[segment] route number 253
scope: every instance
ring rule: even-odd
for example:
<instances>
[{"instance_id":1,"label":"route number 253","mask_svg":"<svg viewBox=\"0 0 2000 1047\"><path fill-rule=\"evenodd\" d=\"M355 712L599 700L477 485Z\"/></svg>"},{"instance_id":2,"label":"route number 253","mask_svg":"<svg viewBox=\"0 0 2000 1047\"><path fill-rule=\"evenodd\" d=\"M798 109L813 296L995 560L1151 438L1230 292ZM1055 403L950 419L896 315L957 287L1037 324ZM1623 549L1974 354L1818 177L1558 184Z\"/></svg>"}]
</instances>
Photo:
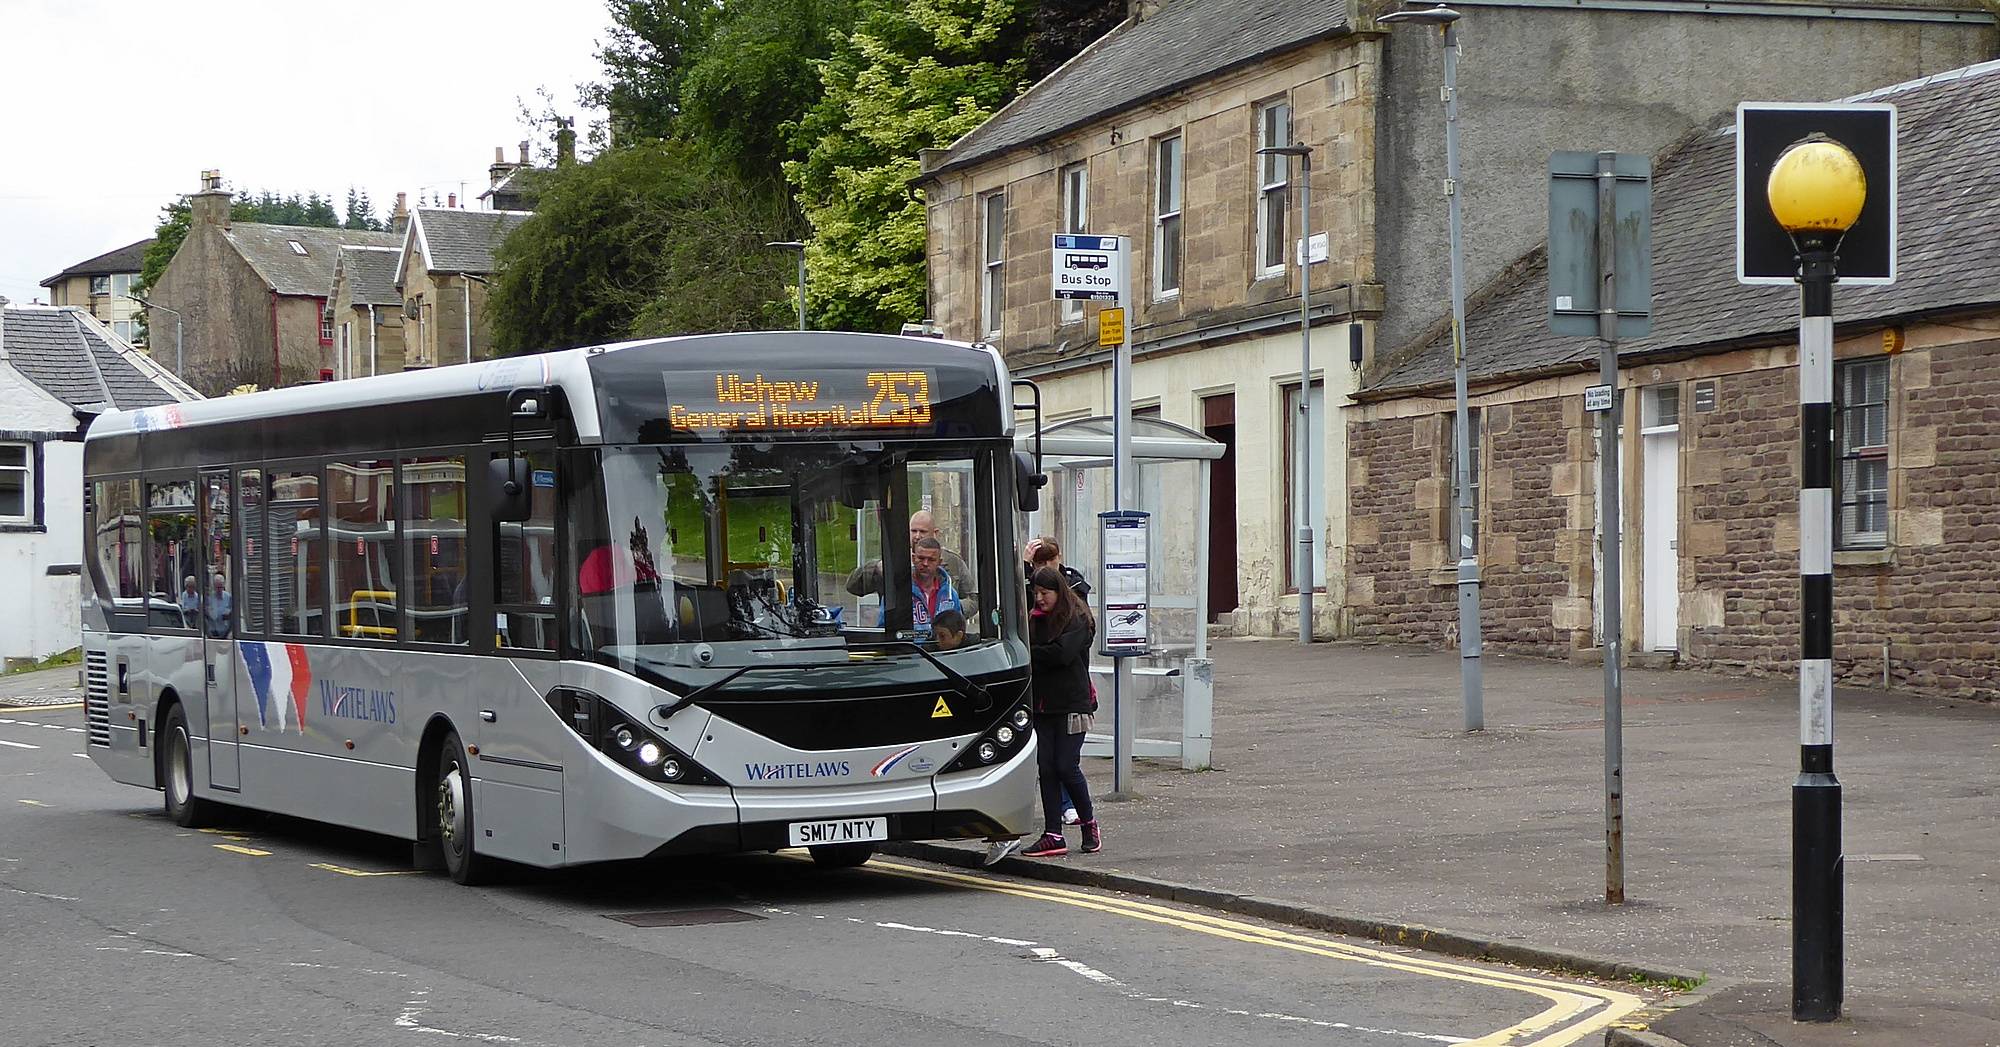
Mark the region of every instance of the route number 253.
<instances>
[{"instance_id":1,"label":"route number 253","mask_svg":"<svg viewBox=\"0 0 2000 1047\"><path fill-rule=\"evenodd\" d=\"M889 424L918 425L930 423L932 415L931 396L928 372L920 371L886 371L867 373L866 383L874 393L872 412L879 421Z\"/></svg>"}]
</instances>

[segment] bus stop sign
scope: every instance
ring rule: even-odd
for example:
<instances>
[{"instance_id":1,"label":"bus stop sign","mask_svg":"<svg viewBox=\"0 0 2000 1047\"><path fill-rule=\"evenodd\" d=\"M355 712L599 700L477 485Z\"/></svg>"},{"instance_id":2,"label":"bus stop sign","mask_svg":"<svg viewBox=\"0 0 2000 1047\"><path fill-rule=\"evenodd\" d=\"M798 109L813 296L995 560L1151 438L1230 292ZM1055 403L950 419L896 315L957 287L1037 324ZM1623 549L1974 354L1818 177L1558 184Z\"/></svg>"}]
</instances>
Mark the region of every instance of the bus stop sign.
<instances>
[{"instance_id":1,"label":"bus stop sign","mask_svg":"<svg viewBox=\"0 0 2000 1047\"><path fill-rule=\"evenodd\" d=\"M1799 270L1792 241L1772 215L1768 201L1768 178L1778 158L1791 145L1813 133L1821 133L1849 149L1859 161L1866 180L1866 201L1856 222L1843 237L1838 250L1837 278L1842 284L1893 284L1896 272L1896 109L1888 104L1830 104L1742 103L1737 110L1736 218L1737 278L1743 284L1792 284Z\"/></svg>"}]
</instances>

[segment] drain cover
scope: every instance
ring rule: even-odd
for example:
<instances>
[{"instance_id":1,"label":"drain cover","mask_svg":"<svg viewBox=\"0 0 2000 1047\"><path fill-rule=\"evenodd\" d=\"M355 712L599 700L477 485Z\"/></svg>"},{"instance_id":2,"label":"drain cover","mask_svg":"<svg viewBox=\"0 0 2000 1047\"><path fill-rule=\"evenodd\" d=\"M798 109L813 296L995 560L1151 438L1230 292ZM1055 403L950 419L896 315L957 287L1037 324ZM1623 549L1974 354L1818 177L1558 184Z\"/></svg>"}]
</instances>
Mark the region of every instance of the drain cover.
<instances>
[{"instance_id":1,"label":"drain cover","mask_svg":"<svg viewBox=\"0 0 2000 1047\"><path fill-rule=\"evenodd\" d=\"M638 927L666 927L756 921L766 918L756 914L725 908L705 908L617 914L605 914L606 918Z\"/></svg>"}]
</instances>

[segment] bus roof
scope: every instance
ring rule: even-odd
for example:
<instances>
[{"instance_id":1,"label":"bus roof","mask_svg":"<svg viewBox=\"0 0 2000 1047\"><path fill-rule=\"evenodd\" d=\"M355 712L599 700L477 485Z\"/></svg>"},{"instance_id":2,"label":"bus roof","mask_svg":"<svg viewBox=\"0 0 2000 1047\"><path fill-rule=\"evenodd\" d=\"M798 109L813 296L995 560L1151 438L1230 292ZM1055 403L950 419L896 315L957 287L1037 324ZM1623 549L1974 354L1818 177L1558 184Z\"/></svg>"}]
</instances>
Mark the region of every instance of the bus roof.
<instances>
[{"instance_id":1,"label":"bus roof","mask_svg":"<svg viewBox=\"0 0 2000 1047\"><path fill-rule=\"evenodd\" d=\"M676 364L728 358L737 369L779 372L837 366L850 357L907 360L912 367L938 362L979 369L1001 391L1011 383L1005 363L991 346L894 335L829 332L757 332L645 339L385 375L314 384L103 414L90 426L86 440L134 434L499 393L518 388L557 387L565 393L578 441L588 443L606 440L600 394L609 374L642 371L657 356L658 375L677 370ZM1001 425L1011 435L1012 410L1001 411ZM653 388L665 391L656 377Z\"/></svg>"}]
</instances>

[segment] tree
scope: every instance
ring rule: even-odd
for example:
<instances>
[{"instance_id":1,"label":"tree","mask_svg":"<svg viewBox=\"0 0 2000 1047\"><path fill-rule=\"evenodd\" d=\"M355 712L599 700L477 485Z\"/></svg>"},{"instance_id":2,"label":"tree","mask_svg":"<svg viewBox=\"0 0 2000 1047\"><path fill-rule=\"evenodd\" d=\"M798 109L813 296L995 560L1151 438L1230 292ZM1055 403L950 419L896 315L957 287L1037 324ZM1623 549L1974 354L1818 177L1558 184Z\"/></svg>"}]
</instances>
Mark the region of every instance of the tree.
<instances>
[{"instance_id":1,"label":"tree","mask_svg":"<svg viewBox=\"0 0 2000 1047\"><path fill-rule=\"evenodd\" d=\"M1027 75L1029 82L1039 82L1089 45L1119 25L1126 15L1126 0L1038 0L1033 19L1033 28L1026 42Z\"/></svg>"},{"instance_id":2,"label":"tree","mask_svg":"<svg viewBox=\"0 0 2000 1047\"><path fill-rule=\"evenodd\" d=\"M814 234L807 253L811 308L821 325L841 329L886 331L923 316L926 294L924 252L927 237L923 201L908 183L919 173L918 150L945 145L978 126L1022 88L1025 64L1019 57L1027 23L1015 0L864 0L858 24L820 67L825 94L793 131L792 144L804 157L785 166Z\"/></svg>"},{"instance_id":3,"label":"tree","mask_svg":"<svg viewBox=\"0 0 2000 1047\"><path fill-rule=\"evenodd\" d=\"M606 82L583 85L580 94L585 104L608 111L613 142L669 138L680 115L683 73L708 38L718 11L718 0L608 0L612 23L608 40L596 54L606 73Z\"/></svg>"},{"instance_id":4,"label":"tree","mask_svg":"<svg viewBox=\"0 0 2000 1047\"><path fill-rule=\"evenodd\" d=\"M350 187L347 193L344 210L345 218L342 227L350 230L373 231L382 231L385 227L382 222L375 218L372 202L365 191Z\"/></svg>"},{"instance_id":5,"label":"tree","mask_svg":"<svg viewBox=\"0 0 2000 1047\"><path fill-rule=\"evenodd\" d=\"M501 245L489 309L497 351L512 355L615 340L631 336L726 331L769 326L790 269L790 256L763 247L765 242L797 233L785 224L784 198L779 186L743 181L729 164L688 143L654 141L610 149L585 162L543 172L538 207Z\"/></svg>"},{"instance_id":6,"label":"tree","mask_svg":"<svg viewBox=\"0 0 2000 1047\"><path fill-rule=\"evenodd\" d=\"M713 21L713 34L681 72L681 113L677 133L735 161L746 177L782 179L782 163L793 156L786 131L818 103L823 91L817 64L831 55L836 41L852 30L857 0L727 0Z\"/></svg>"}]
</instances>

